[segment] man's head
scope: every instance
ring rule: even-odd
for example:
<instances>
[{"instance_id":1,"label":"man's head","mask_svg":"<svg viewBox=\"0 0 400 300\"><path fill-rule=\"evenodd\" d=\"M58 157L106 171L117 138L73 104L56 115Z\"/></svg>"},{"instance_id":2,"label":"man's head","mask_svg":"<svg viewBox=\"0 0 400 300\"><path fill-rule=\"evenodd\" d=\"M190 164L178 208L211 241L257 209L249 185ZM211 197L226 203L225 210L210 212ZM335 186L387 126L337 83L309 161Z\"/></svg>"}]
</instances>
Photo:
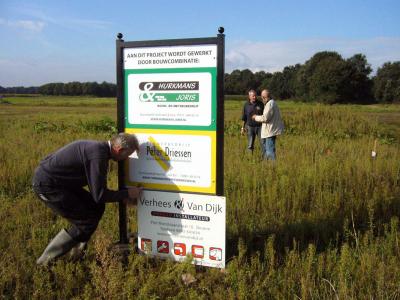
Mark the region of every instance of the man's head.
<instances>
[{"instance_id":1,"label":"man's head","mask_svg":"<svg viewBox=\"0 0 400 300\"><path fill-rule=\"evenodd\" d=\"M119 135L114 135L111 139L110 141L111 145L111 156L113 160L117 161L121 161L127 159L134 151L138 151L139 149L139 143L136 136L132 134L122 133L117 134Z\"/></svg>"},{"instance_id":2,"label":"man's head","mask_svg":"<svg viewBox=\"0 0 400 300\"><path fill-rule=\"evenodd\" d=\"M270 93L268 89L264 89L263 91L262 89L261 96L262 98L264 103L268 102L269 99L270 101Z\"/></svg>"},{"instance_id":3,"label":"man's head","mask_svg":"<svg viewBox=\"0 0 400 300\"><path fill-rule=\"evenodd\" d=\"M256 101L257 97L256 91L252 89L253 90L249 90L248 95L249 100L252 104L253 103Z\"/></svg>"}]
</instances>

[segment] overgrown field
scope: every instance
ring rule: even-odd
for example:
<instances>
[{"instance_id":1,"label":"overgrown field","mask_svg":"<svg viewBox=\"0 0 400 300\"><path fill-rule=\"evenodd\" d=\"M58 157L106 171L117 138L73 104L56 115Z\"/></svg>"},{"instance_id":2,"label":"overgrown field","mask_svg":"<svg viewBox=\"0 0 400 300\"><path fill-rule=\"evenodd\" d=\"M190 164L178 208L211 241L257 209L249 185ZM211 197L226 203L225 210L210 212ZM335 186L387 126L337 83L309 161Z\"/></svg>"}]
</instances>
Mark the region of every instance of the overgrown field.
<instances>
[{"instance_id":1,"label":"overgrown field","mask_svg":"<svg viewBox=\"0 0 400 300\"><path fill-rule=\"evenodd\" d=\"M63 145L76 139L107 139L115 130L116 109L114 99L98 100L91 98L6 98L0 106L0 292L4 299L161 299L169 298L189 299L333 299L399 299L400 293L400 106L329 106L279 102L287 132L277 140L278 161L274 164L260 161L259 147L253 156L245 154L246 138L239 135L242 102L226 101L225 126L225 195L227 199L227 235L228 259L226 271L197 268L189 263L179 264L151 259L132 253L126 264L122 264L112 245L118 238L118 206L109 203L98 229L90 242L88 252L84 260L73 264L66 256L48 269L36 267L35 262L49 241L66 223L54 214L35 198L30 187L32 172L42 157ZM129 208L129 231L136 232L136 208ZM115 189L117 184L116 165L112 162L109 185ZM187 285L182 279L183 274L192 274L196 281ZM371 159L375 138L377 142L377 159Z\"/></svg>"}]
</instances>

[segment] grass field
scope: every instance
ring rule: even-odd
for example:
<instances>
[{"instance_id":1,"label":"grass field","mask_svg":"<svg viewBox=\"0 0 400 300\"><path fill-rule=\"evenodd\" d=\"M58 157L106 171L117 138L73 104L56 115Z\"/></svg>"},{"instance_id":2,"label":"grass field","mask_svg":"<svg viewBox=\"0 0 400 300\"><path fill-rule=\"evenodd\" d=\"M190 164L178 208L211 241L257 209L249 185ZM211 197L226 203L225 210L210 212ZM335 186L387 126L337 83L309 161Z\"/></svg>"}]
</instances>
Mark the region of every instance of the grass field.
<instances>
[{"instance_id":1,"label":"grass field","mask_svg":"<svg viewBox=\"0 0 400 300\"><path fill-rule=\"evenodd\" d=\"M237 101L225 101L225 195L227 199L227 236L228 258L226 271L197 268L188 262L181 264L151 259L132 253L127 264L123 264L111 247L118 238L118 207L114 204L108 204L103 218L89 245L88 253L83 261L72 263L66 256L48 269L36 268L35 261L49 241L66 223L37 200L31 190L30 184L33 170L45 155L65 144L77 139L106 139L115 132L116 104L115 99L72 97L4 98L0 108L0 293L4 299L161 299L169 298L188 299L396 299L400 298L400 105L337 105L329 106L278 101L286 127L286 133L277 140L277 164L260 163L258 147L253 157L245 154L246 140L239 133L241 125L240 118L242 103ZM112 162L108 185L114 189L117 185L117 167ZM129 208L129 231L136 231L136 208ZM197 281L187 285L181 280L182 274L191 273ZM371 152L377 139L377 159L371 159Z\"/></svg>"}]
</instances>

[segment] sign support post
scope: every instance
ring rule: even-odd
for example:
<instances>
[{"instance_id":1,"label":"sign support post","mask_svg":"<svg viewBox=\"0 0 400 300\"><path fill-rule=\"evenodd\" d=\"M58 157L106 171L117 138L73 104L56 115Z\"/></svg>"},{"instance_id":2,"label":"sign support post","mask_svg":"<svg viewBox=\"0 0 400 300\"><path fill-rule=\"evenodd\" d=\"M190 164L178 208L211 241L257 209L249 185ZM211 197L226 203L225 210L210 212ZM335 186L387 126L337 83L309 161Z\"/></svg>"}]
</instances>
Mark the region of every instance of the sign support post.
<instances>
[{"instance_id":1,"label":"sign support post","mask_svg":"<svg viewBox=\"0 0 400 300\"><path fill-rule=\"evenodd\" d=\"M122 33L118 33L116 43L116 63L117 85L117 123L118 133L124 132L124 118L119 117L125 115L124 99L124 95L123 90L124 90L123 81L123 49L121 46L124 41ZM119 206L119 235L120 237L119 244L128 244L127 219L126 204L120 201ZM118 164L118 186L119 190L125 188L124 163L120 161Z\"/></svg>"},{"instance_id":2,"label":"sign support post","mask_svg":"<svg viewBox=\"0 0 400 300\"><path fill-rule=\"evenodd\" d=\"M224 28L220 27L218 30L219 34L217 35L218 41L218 52L217 54L219 58L217 62L217 115L217 161L224 162L223 158L224 154L224 142L223 138L224 126L224 90L225 50L225 41ZM224 181L223 162L222 164L222 168L220 164L217 165L216 175L218 179L217 182L217 188L216 193L219 197L223 195L224 187Z\"/></svg>"}]
</instances>

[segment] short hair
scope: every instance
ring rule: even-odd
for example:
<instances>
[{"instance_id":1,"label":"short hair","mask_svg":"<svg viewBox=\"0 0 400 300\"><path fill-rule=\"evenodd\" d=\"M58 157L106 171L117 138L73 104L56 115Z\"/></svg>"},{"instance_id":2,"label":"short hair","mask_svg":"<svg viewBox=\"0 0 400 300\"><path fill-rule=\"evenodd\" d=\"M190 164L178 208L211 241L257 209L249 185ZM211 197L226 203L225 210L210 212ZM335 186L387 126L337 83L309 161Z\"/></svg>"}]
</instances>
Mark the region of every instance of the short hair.
<instances>
[{"instance_id":1,"label":"short hair","mask_svg":"<svg viewBox=\"0 0 400 300\"><path fill-rule=\"evenodd\" d=\"M134 134L120 133L118 134L113 136L110 141L112 147L116 146L120 146L123 149L129 149L134 150L134 151L139 149L139 143L137 138Z\"/></svg>"},{"instance_id":2,"label":"short hair","mask_svg":"<svg viewBox=\"0 0 400 300\"><path fill-rule=\"evenodd\" d=\"M253 93L257 96L257 92L253 89L250 89L248 92L248 94Z\"/></svg>"}]
</instances>

